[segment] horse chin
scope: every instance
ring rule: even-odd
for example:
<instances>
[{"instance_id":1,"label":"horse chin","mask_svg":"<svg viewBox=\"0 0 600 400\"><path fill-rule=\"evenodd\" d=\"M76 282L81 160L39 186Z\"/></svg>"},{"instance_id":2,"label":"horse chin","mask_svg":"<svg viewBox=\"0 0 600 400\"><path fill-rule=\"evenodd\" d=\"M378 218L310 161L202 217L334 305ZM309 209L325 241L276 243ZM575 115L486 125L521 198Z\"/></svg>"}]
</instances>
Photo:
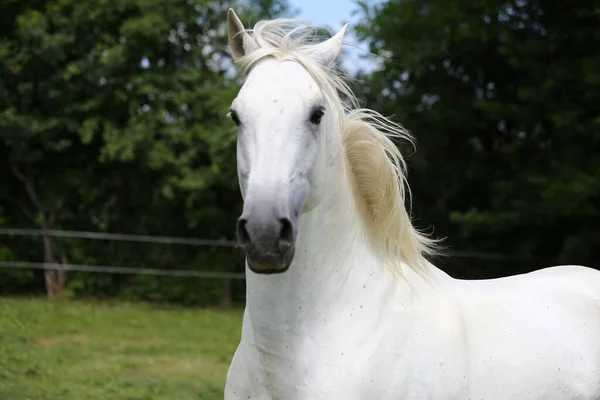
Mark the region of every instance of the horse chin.
<instances>
[{"instance_id":1,"label":"horse chin","mask_svg":"<svg viewBox=\"0 0 600 400\"><path fill-rule=\"evenodd\" d=\"M275 258L269 257L265 258L261 257L247 255L246 260L248 268L253 272L257 274L268 275L283 273L287 271L292 263L294 256L294 249L292 246L286 253L279 257Z\"/></svg>"}]
</instances>

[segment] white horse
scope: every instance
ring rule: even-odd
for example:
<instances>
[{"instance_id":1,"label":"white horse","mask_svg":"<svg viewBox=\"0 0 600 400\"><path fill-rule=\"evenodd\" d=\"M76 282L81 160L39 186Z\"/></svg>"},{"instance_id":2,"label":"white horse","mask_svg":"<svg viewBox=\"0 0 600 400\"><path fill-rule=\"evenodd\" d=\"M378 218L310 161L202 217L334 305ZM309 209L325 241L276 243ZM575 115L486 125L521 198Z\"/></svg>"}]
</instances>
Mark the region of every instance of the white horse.
<instances>
[{"instance_id":1,"label":"white horse","mask_svg":"<svg viewBox=\"0 0 600 400\"><path fill-rule=\"evenodd\" d=\"M238 69L246 80L231 108L231 116L238 127L237 158L240 188L245 203L237 228L239 242L247 256L247 306L244 314L241 340L228 373L224 399L343 399L486 399L557 399L600 399L600 272L586 267L562 266L504 279L465 281L453 279L425 260L436 244L414 229L405 207L405 164L390 136L408 138L406 131L375 112L358 108L349 89L331 67L340 50L346 25L334 37L318 42L314 27L297 25L291 20L261 21L249 32L231 9L227 18L229 43Z\"/></svg>"}]
</instances>

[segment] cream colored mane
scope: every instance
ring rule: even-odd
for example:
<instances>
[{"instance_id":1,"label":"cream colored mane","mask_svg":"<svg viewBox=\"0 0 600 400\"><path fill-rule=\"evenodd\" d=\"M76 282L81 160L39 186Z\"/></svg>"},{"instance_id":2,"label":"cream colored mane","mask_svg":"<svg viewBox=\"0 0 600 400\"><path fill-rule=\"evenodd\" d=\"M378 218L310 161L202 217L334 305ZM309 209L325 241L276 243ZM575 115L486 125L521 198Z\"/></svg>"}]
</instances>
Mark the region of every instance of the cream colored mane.
<instances>
[{"instance_id":1,"label":"cream colored mane","mask_svg":"<svg viewBox=\"0 0 600 400\"><path fill-rule=\"evenodd\" d=\"M285 19L259 21L253 29L248 31L258 45L258 49L239 58L236 64L241 74L246 76L257 62L267 57L272 57L279 60L291 60L299 62L310 73L329 99L340 125L347 163L358 204L367 230L371 236L374 244L388 265L392 266L396 272L401 272L401 261L422 275L426 273L426 255L435 253L435 240L427 237L413 227L405 205L406 194L410 195L406 178L406 163L391 138L407 140L412 143L412 137L404 128L372 110L360 108L357 100L340 73L331 66L323 66L308 56L311 45L323 40L322 28L295 20Z\"/></svg>"}]
</instances>

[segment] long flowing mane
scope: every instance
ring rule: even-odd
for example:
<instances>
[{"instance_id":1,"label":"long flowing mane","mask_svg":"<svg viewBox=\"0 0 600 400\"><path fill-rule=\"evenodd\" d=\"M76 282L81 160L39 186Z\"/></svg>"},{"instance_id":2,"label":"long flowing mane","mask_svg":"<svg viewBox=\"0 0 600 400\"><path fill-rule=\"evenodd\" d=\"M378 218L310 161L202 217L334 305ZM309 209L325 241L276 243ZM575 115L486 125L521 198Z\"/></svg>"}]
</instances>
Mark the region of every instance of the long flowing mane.
<instances>
[{"instance_id":1,"label":"long flowing mane","mask_svg":"<svg viewBox=\"0 0 600 400\"><path fill-rule=\"evenodd\" d=\"M404 201L410 198L410 191L406 179L406 162L392 139L407 140L412 143L414 139L404 128L373 110L361 108L356 97L334 65L321 65L309 56L311 46L323 40L325 29L319 26L292 19L275 19L256 23L255 28L247 31L258 45L257 49L237 59L236 64L242 76L246 76L257 62L267 57L272 57L279 60L292 60L300 63L310 73L329 99L341 129L347 164L356 199L363 221L372 241L387 264L401 274L401 262L422 274L426 273L426 256L436 253L435 240L416 230L412 224Z\"/></svg>"}]
</instances>

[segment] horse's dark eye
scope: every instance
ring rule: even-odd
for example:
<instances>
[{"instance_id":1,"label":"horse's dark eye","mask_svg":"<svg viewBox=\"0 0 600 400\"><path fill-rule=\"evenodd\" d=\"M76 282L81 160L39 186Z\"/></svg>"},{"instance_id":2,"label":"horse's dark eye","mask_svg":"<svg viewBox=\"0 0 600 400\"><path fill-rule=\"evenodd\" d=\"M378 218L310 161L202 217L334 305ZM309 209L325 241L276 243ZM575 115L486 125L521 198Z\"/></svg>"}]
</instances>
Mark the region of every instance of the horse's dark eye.
<instances>
[{"instance_id":1,"label":"horse's dark eye","mask_svg":"<svg viewBox=\"0 0 600 400\"><path fill-rule=\"evenodd\" d=\"M233 110L230 111L230 116L232 120L235 124L239 126L240 125L240 121L238 116L236 112Z\"/></svg>"},{"instance_id":2,"label":"horse's dark eye","mask_svg":"<svg viewBox=\"0 0 600 400\"><path fill-rule=\"evenodd\" d=\"M319 108L312 111L310 119L311 123L315 124L319 124L324 114L324 110L321 108Z\"/></svg>"}]
</instances>

